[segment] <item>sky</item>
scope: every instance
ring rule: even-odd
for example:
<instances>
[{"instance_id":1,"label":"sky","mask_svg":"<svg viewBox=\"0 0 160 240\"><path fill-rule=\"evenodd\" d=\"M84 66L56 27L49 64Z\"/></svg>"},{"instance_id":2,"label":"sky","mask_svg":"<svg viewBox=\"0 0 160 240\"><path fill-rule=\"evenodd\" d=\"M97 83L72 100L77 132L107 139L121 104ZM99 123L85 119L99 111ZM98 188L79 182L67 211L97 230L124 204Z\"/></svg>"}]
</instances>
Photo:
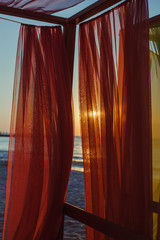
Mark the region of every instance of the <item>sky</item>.
<instances>
[{"instance_id":1,"label":"sky","mask_svg":"<svg viewBox=\"0 0 160 240\"><path fill-rule=\"evenodd\" d=\"M10 126L10 121L12 102L14 75L16 56L18 37L19 32L20 24L0 19L0 131L9 132ZM73 93L74 105L75 117L74 115L75 123L75 135L80 135L79 113L78 108L79 110L78 99L78 37L76 41L75 54L74 74L73 81ZM160 14L160 0L149 0L149 16L151 17ZM27 20L11 17L4 15L0 14L0 17L8 18L12 19L26 23L40 25L47 25L44 23L40 23L36 21ZM82 3L80 7L76 6L77 12L81 6L82 8L94 1L90 0L87 0ZM63 16L65 17L69 16L73 14L72 9L68 9ZM78 33L78 28L77 31Z\"/></svg>"}]
</instances>

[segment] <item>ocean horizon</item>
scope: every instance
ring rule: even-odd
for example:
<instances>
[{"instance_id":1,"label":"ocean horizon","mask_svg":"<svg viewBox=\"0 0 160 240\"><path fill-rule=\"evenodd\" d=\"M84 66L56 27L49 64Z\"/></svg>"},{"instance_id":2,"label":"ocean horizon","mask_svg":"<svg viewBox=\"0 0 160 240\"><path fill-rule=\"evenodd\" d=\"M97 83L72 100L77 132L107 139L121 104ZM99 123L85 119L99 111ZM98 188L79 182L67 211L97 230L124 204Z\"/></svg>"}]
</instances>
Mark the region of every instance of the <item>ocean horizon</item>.
<instances>
[{"instance_id":1,"label":"ocean horizon","mask_svg":"<svg viewBox=\"0 0 160 240\"><path fill-rule=\"evenodd\" d=\"M74 148L72 160L72 170L83 172L84 171L83 164L82 147L81 141L81 137L79 136L75 136L74 139ZM8 136L2 137L0 135L0 164L7 164L8 158L8 154L9 138Z\"/></svg>"}]
</instances>

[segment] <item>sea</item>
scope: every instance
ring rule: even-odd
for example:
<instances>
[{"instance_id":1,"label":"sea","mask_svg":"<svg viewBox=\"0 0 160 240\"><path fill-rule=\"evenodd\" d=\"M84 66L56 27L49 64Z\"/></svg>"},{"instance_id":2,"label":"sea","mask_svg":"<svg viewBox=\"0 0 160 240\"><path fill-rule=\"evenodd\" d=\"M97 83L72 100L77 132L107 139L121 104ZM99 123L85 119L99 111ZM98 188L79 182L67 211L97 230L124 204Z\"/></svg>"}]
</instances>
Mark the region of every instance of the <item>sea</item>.
<instances>
[{"instance_id":1,"label":"sea","mask_svg":"<svg viewBox=\"0 0 160 240\"><path fill-rule=\"evenodd\" d=\"M9 141L9 137L0 137L0 164L4 164L6 163L7 165L8 157L8 149Z\"/></svg>"},{"instance_id":2,"label":"sea","mask_svg":"<svg viewBox=\"0 0 160 240\"><path fill-rule=\"evenodd\" d=\"M79 136L75 136L74 139L74 149L72 163L72 170L74 170L82 172L84 171L83 164L82 150L81 137ZM8 151L9 141L9 137L0 137L0 164L7 164L8 158Z\"/></svg>"}]
</instances>

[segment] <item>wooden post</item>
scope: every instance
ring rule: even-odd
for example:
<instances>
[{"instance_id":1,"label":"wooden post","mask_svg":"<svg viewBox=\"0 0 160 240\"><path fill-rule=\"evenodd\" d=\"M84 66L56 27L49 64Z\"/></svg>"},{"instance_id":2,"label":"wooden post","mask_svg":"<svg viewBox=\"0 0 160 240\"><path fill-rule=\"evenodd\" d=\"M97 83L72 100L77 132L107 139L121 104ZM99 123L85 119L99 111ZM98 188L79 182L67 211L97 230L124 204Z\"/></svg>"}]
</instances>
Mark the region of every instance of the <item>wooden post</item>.
<instances>
[{"instance_id":1,"label":"wooden post","mask_svg":"<svg viewBox=\"0 0 160 240\"><path fill-rule=\"evenodd\" d=\"M76 30L76 26L77 25L68 23L64 25L64 35L65 43L67 51L67 53L69 64L71 75L73 79L73 74L74 58L75 42L75 34Z\"/></svg>"},{"instance_id":2,"label":"wooden post","mask_svg":"<svg viewBox=\"0 0 160 240\"><path fill-rule=\"evenodd\" d=\"M63 217L60 229L58 235L57 240L63 240L64 230L64 214Z\"/></svg>"},{"instance_id":3,"label":"wooden post","mask_svg":"<svg viewBox=\"0 0 160 240\"><path fill-rule=\"evenodd\" d=\"M74 56L75 42L75 32L76 26L73 24L66 24L64 27L64 36L65 44L67 52L67 59L69 63L69 65L71 76L71 83L69 84L72 84L73 74ZM63 218L62 222L57 239L55 240L63 240L64 230L64 216L63 214Z\"/></svg>"}]
</instances>

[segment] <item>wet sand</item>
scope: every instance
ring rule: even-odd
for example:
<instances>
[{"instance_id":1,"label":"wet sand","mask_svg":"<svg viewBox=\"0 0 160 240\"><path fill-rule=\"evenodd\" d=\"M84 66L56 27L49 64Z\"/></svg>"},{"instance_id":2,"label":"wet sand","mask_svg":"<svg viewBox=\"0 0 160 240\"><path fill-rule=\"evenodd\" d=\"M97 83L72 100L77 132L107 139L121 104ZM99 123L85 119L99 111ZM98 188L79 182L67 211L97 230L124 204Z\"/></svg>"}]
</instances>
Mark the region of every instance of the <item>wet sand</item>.
<instances>
[{"instance_id":1,"label":"wet sand","mask_svg":"<svg viewBox=\"0 0 160 240\"><path fill-rule=\"evenodd\" d=\"M77 206L84 209L84 185L83 172L73 171L72 169L68 188L66 200L67 202ZM82 224L66 216L65 215L64 234L64 239L73 240L71 239L80 240L84 240L85 238L85 226ZM5 193L6 181L7 169L7 165L5 164L1 164L0 167L0 239L2 239L3 218L4 213Z\"/></svg>"}]
</instances>

